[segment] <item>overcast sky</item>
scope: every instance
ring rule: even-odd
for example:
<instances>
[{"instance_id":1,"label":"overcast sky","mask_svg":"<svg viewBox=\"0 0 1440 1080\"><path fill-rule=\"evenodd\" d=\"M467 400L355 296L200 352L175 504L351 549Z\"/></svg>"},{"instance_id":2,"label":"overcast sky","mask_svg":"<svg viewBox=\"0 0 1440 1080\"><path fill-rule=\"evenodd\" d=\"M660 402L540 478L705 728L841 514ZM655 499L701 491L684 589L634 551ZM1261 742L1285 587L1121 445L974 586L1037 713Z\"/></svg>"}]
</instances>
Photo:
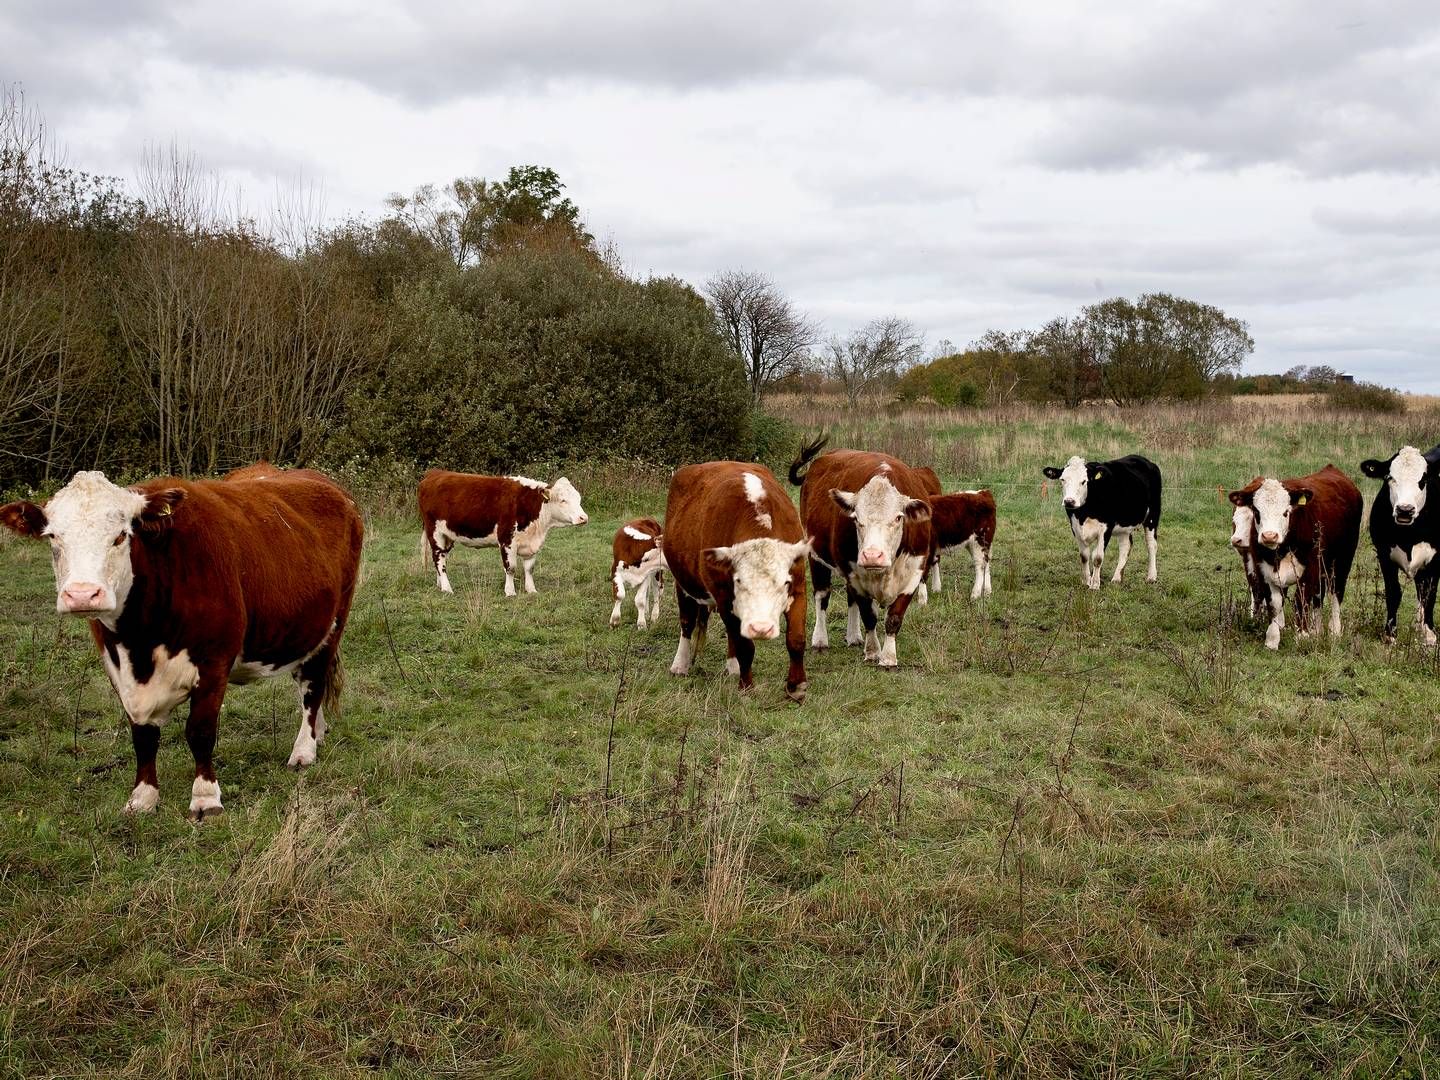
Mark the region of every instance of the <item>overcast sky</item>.
<instances>
[{"instance_id":1,"label":"overcast sky","mask_svg":"<svg viewBox=\"0 0 1440 1080\"><path fill-rule=\"evenodd\" d=\"M534 0L428 0L411 4L289 0L188 4L164 0L6 0L0 7L0 81L22 84L77 166L134 180L145 148L176 142L217 170L254 205L299 182L321 190L328 215L379 214L385 194L464 175L502 176L512 163L555 167L597 238L613 241L632 273L675 274L698 285L722 267L761 269L835 332L887 313L909 317L935 342L967 343L987 329L1029 327L1103 297L1164 290L1217 305L1248 321L1258 344L1251 371L1323 363L1407 390L1440 392L1440 2L1433 0L1073 3L1051 1L835 3L777 0L683 5L670 0L553 3Z\"/></svg>"}]
</instances>

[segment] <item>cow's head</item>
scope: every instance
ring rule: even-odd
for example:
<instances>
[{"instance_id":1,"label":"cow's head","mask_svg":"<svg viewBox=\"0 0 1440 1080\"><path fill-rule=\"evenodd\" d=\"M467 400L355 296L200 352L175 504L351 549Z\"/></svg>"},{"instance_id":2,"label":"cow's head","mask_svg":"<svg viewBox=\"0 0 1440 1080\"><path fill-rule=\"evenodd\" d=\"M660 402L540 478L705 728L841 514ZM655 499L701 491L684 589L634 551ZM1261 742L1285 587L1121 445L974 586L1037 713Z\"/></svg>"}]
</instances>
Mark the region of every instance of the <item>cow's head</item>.
<instances>
[{"instance_id":1,"label":"cow's head","mask_svg":"<svg viewBox=\"0 0 1440 1080\"><path fill-rule=\"evenodd\" d=\"M885 475L875 475L856 493L831 488L830 495L842 510L854 520L857 533L857 566L866 570L885 570L892 565L899 549L906 521L928 521L931 516L930 506L925 500L910 498L899 491Z\"/></svg>"},{"instance_id":2,"label":"cow's head","mask_svg":"<svg viewBox=\"0 0 1440 1080\"><path fill-rule=\"evenodd\" d=\"M1387 461L1372 459L1362 462L1360 468L1367 477L1384 480L1387 484L1394 522L1400 526L1412 525L1425 507L1429 482L1439 466L1430 462L1423 453L1411 446L1405 446Z\"/></svg>"},{"instance_id":3,"label":"cow's head","mask_svg":"<svg viewBox=\"0 0 1440 1080\"><path fill-rule=\"evenodd\" d=\"M793 543L771 538L755 538L727 547L708 548L703 552L707 571L718 576L729 575L733 595L732 612L739 623L742 636L752 639L768 639L778 636L785 614L792 604L791 582L795 564L810 554L810 544L805 541Z\"/></svg>"},{"instance_id":4,"label":"cow's head","mask_svg":"<svg viewBox=\"0 0 1440 1080\"><path fill-rule=\"evenodd\" d=\"M1251 536L1254 525L1254 513L1250 506L1236 506L1232 514L1233 528L1230 544L1238 550L1248 549L1251 545Z\"/></svg>"},{"instance_id":5,"label":"cow's head","mask_svg":"<svg viewBox=\"0 0 1440 1080\"><path fill-rule=\"evenodd\" d=\"M133 582L131 546L138 536L166 529L185 496L184 489L174 488L148 493L117 487L99 471L79 473L42 508L30 502L16 502L0 507L0 522L21 535L50 541L57 586L57 611L72 614L113 622L120 615Z\"/></svg>"},{"instance_id":6,"label":"cow's head","mask_svg":"<svg viewBox=\"0 0 1440 1080\"><path fill-rule=\"evenodd\" d=\"M1253 511L1257 537L1260 543L1270 549L1278 548L1288 536L1291 523L1292 509L1307 506L1313 497L1313 491L1305 487L1288 488L1277 479L1265 478L1258 486L1230 492L1230 500L1235 506L1248 508Z\"/></svg>"},{"instance_id":7,"label":"cow's head","mask_svg":"<svg viewBox=\"0 0 1440 1080\"><path fill-rule=\"evenodd\" d=\"M1063 502L1067 510L1074 510L1084 506L1088 498L1090 482L1104 478L1105 470L1100 463L1088 463L1079 455L1071 457L1064 467L1050 466L1043 469L1044 475L1049 479L1061 481Z\"/></svg>"},{"instance_id":8,"label":"cow's head","mask_svg":"<svg viewBox=\"0 0 1440 1080\"><path fill-rule=\"evenodd\" d=\"M568 479L562 476L542 491L544 502L543 512L552 526L583 525L588 522L588 516L582 506L580 493Z\"/></svg>"}]
</instances>

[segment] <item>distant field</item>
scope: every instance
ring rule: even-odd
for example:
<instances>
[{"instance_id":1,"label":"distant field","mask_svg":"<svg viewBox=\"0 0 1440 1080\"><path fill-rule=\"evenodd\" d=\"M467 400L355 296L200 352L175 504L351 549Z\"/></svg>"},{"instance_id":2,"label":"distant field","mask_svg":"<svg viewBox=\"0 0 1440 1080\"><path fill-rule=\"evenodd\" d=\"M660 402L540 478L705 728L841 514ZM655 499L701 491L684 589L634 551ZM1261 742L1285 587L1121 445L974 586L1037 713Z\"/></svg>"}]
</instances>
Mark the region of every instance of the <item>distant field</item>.
<instances>
[{"instance_id":1,"label":"distant field","mask_svg":"<svg viewBox=\"0 0 1440 1080\"><path fill-rule=\"evenodd\" d=\"M298 717L290 684L231 689L216 757L228 814L197 828L186 821L190 760L176 721L161 743L161 807L147 819L121 816L133 769L128 732L82 624L55 618L50 560L41 545L0 544L0 1076L966 1076L1424 1076L1440 1044L1440 773L1435 654L1414 642L1407 596L1397 647L1381 647L1378 573L1364 538L1339 641L1284 642L1276 655L1238 610L1244 595L1222 493L1260 472L1294 475L1332 461L1357 477L1360 459L1440 440L1435 412L1376 418L1224 405L1139 411L869 412L853 419L791 401L784 409L798 426L832 425L837 444L888 450L936 467L949 487L993 486L1001 509L991 601L972 606L968 556L947 562L945 592L907 616L896 675L865 666L854 649L809 655L810 694L801 707L783 700L783 648L760 643L753 695L736 694L717 634L689 680L667 675L677 628L671 592L657 630L608 630L608 545L620 520L664 509L658 471L574 470L593 522L553 534L536 570L540 595L503 599L497 553L459 551L449 565L456 596L436 593L401 494L372 503L364 575L346 642L346 709L307 774L283 767ZM1080 450L1095 458L1143 450L1166 472L1158 586L1144 585L1142 556L1123 585L1081 590L1075 549L1053 486L1042 496L1041 468Z\"/></svg>"}]
</instances>

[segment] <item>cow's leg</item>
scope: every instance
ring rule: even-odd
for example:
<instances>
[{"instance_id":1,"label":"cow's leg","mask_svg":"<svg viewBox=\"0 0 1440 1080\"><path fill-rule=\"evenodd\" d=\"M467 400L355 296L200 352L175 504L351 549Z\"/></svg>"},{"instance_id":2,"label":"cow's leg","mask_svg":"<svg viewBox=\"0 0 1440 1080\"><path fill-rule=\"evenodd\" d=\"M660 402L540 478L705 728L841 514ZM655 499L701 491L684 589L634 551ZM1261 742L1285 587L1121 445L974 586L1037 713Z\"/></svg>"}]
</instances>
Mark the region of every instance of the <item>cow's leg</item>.
<instances>
[{"instance_id":1,"label":"cow's leg","mask_svg":"<svg viewBox=\"0 0 1440 1080\"><path fill-rule=\"evenodd\" d=\"M832 588L832 571L827 565L812 558L810 562L811 580L813 584L815 601L814 628L810 643L812 648L821 650L829 648L828 623L828 606Z\"/></svg>"},{"instance_id":2,"label":"cow's leg","mask_svg":"<svg viewBox=\"0 0 1440 1080\"><path fill-rule=\"evenodd\" d=\"M970 595L972 601L980 598L984 591L986 571L986 559L984 551L978 540L973 537L965 544L971 555L974 563L975 576Z\"/></svg>"},{"instance_id":3,"label":"cow's leg","mask_svg":"<svg viewBox=\"0 0 1440 1080\"><path fill-rule=\"evenodd\" d=\"M929 567L929 589L939 595L942 591L942 576L940 564L940 555L938 550Z\"/></svg>"},{"instance_id":4,"label":"cow's leg","mask_svg":"<svg viewBox=\"0 0 1440 1080\"><path fill-rule=\"evenodd\" d=\"M878 662L879 666L893 669L898 667L896 641L912 594L901 594L890 606L886 615L884 641L879 653Z\"/></svg>"},{"instance_id":5,"label":"cow's leg","mask_svg":"<svg viewBox=\"0 0 1440 1080\"><path fill-rule=\"evenodd\" d=\"M753 686L753 677L752 668L755 649L754 641L742 636L739 619L731 613L721 611L721 617L727 636L727 659L726 670L727 674L739 677L739 688L742 692L749 691Z\"/></svg>"},{"instance_id":6,"label":"cow's leg","mask_svg":"<svg viewBox=\"0 0 1440 1080\"><path fill-rule=\"evenodd\" d=\"M625 594L623 573L625 567L617 560L612 567L612 596L614 601L609 621L610 628L617 628L621 622L622 614L622 606Z\"/></svg>"},{"instance_id":7,"label":"cow's leg","mask_svg":"<svg viewBox=\"0 0 1440 1080\"><path fill-rule=\"evenodd\" d=\"M1415 609L1418 616L1416 620L1416 632L1427 645L1435 645L1435 591L1436 577L1428 566L1415 577Z\"/></svg>"},{"instance_id":8,"label":"cow's leg","mask_svg":"<svg viewBox=\"0 0 1440 1080\"><path fill-rule=\"evenodd\" d=\"M805 633L804 590L804 580L802 575L798 580L798 586L792 578L790 607L786 614L786 645L789 661L785 690L787 697L798 702L804 700L808 686L804 666Z\"/></svg>"},{"instance_id":9,"label":"cow's leg","mask_svg":"<svg viewBox=\"0 0 1440 1080\"><path fill-rule=\"evenodd\" d=\"M338 648L338 641L333 641L300 666L295 673L301 712L300 723L287 764L290 768L305 768L315 763L318 745L325 739L327 727L322 705L330 691L331 680L338 677L335 652Z\"/></svg>"},{"instance_id":10,"label":"cow's leg","mask_svg":"<svg viewBox=\"0 0 1440 1080\"><path fill-rule=\"evenodd\" d=\"M507 598L516 596L516 590L513 571L515 556L515 550L513 539L506 541L502 541L498 544L504 572L504 594Z\"/></svg>"},{"instance_id":11,"label":"cow's leg","mask_svg":"<svg viewBox=\"0 0 1440 1080\"><path fill-rule=\"evenodd\" d=\"M217 737L218 719L226 688L226 681L223 673L202 677L191 696L190 709L185 728L185 738L193 754L195 768L189 812L191 820L200 821L207 816L215 816L223 811L220 788L216 779L213 763L213 751Z\"/></svg>"},{"instance_id":12,"label":"cow's leg","mask_svg":"<svg viewBox=\"0 0 1440 1080\"><path fill-rule=\"evenodd\" d=\"M524 591L528 594L533 594L537 591L535 585L533 577L533 567L538 557L538 553L523 560L524 584Z\"/></svg>"},{"instance_id":13,"label":"cow's leg","mask_svg":"<svg viewBox=\"0 0 1440 1080\"><path fill-rule=\"evenodd\" d=\"M1382 635L1383 641L1388 644L1395 642L1398 611L1402 601L1403 591L1399 575L1399 569L1387 551L1380 559L1380 569L1384 585L1386 606L1386 619Z\"/></svg>"},{"instance_id":14,"label":"cow's leg","mask_svg":"<svg viewBox=\"0 0 1440 1080\"><path fill-rule=\"evenodd\" d=\"M680 634L676 653L670 669L673 675L688 676L694 653L692 639L697 628L700 605L681 589L677 587L676 591L680 626Z\"/></svg>"},{"instance_id":15,"label":"cow's leg","mask_svg":"<svg viewBox=\"0 0 1440 1080\"><path fill-rule=\"evenodd\" d=\"M1284 627L1284 604L1285 598L1283 590L1271 584L1269 588L1271 611L1271 620L1267 628L1265 643L1267 648L1275 650L1279 648L1281 633Z\"/></svg>"},{"instance_id":16,"label":"cow's leg","mask_svg":"<svg viewBox=\"0 0 1440 1080\"><path fill-rule=\"evenodd\" d=\"M425 539L431 553L436 572L437 586L443 593L454 593L446 572L446 566L448 554L453 545L453 541L447 544L442 544L436 535L433 524L427 524L425 532Z\"/></svg>"},{"instance_id":17,"label":"cow's leg","mask_svg":"<svg viewBox=\"0 0 1440 1080\"><path fill-rule=\"evenodd\" d=\"M1332 591L1330 595L1331 603L1331 611L1328 629L1331 637L1338 637L1342 634L1341 611L1341 601L1338 591Z\"/></svg>"},{"instance_id":18,"label":"cow's leg","mask_svg":"<svg viewBox=\"0 0 1440 1080\"><path fill-rule=\"evenodd\" d=\"M149 812L155 809L159 796L156 763L160 733L159 725L148 723L135 723L131 721L132 741L136 759L136 773L134 787L124 808L125 813Z\"/></svg>"},{"instance_id":19,"label":"cow's leg","mask_svg":"<svg viewBox=\"0 0 1440 1080\"><path fill-rule=\"evenodd\" d=\"M984 582L983 593L986 597L992 595L992 559L990 546L986 545L982 545L980 550L983 557L984 575Z\"/></svg>"},{"instance_id":20,"label":"cow's leg","mask_svg":"<svg viewBox=\"0 0 1440 1080\"><path fill-rule=\"evenodd\" d=\"M1121 531L1119 534L1116 565L1111 578L1112 582L1119 583L1123 581L1123 572L1127 563L1132 541L1132 534L1128 531Z\"/></svg>"},{"instance_id":21,"label":"cow's leg","mask_svg":"<svg viewBox=\"0 0 1440 1080\"><path fill-rule=\"evenodd\" d=\"M915 592L915 602L922 606L928 604L928 587L922 579Z\"/></svg>"},{"instance_id":22,"label":"cow's leg","mask_svg":"<svg viewBox=\"0 0 1440 1080\"><path fill-rule=\"evenodd\" d=\"M867 597L857 597L857 605L859 617L864 629L864 660L869 661L879 660L881 653L881 649L877 629L878 620L873 599Z\"/></svg>"},{"instance_id":23,"label":"cow's leg","mask_svg":"<svg viewBox=\"0 0 1440 1080\"><path fill-rule=\"evenodd\" d=\"M1146 578L1146 583L1154 583L1158 581L1157 557L1158 547L1157 529L1152 528L1146 528L1145 533L1148 555L1148 564Z\"/></svg>"},{"instance_id":24,"label":"cow's leg","mask_svg":"<svg viewBox=\"0 0 1440 1080\"><path fill-rule=\"evenodd\" d=\"M661 600L663 592L663 571L656 571L653 576L653 582L652 605L650 618L651 622L657 622L661 612Z\"/></svg>"},{"instance_id":25,"label":"cow's leg","mask_svg":"<svg viewBox=\"0 0 1440 1080\"><path fill-rule=\"evenodd\" d=\"M647 576L642 578L634 594L633 598L637 613L637 628L643 630L647 628L647 616L649 605L649 596L650 578Z\"/></svg>"},{"instance_id":26,"label":"cow's leg","mask_svg":"<svg viewBox=\"0 0 1440 1080\"><path fill-rule=\"evenodd\" d=\"M847 614L846 645L859 645L863 643L862 622L859 607L860 599L857 593L847 585L847 599L848 603Z\"/></svg>"}]
</instances>

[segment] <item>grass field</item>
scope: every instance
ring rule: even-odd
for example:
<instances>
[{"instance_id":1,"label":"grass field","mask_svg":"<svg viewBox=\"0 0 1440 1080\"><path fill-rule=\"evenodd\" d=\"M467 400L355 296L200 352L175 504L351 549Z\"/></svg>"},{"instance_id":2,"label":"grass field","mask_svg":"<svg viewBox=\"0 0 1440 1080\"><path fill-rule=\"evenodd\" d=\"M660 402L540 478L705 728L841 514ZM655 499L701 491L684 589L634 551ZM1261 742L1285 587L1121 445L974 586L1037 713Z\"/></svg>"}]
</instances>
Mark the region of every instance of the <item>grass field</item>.
<instances>
[{"instance_id":1,"label":"grass field","mask_svg":"<svg viewBox=\"0 0 1440 1080\"><path fill-rule=\"evenodd\" d=\"M400 500L373 495L364 574L346 641L346 704L314 768L300 776L283 767L299 716L289 683L231 690L222 719L217 762L228 814L196 828L185 819L191 761L176 721L162 737L160 809L143 819L121 816L133 769L127 728L82 624L54 617L50 561L42 545L0 545L0 1075L293 1076L1424 1076L1440 1045L1440 846L1435 654L1415 644L1407 597L1398 646L1381 647L1378 573L1364 537L1340 641L1285 638L1277 655L1239 610L1245 594L1220 493L1260 472L1294 475L1333 461L1358 477L1358 461L1440 436L1436 415L1326 416L1243 403L1181 410L866 415L836 423L836 443L888 450L936 467L950 487L994 486L1000 509L992 600L972 605L968 556L947 562L945 591L906 619L896 675L865 666L854 649L809 655L808 701L783 700L783 648L760 643L753 695L736 694L717 635L689 680L667 675L677 627L671 593L657 630L607 629L609 536L625 516L663 511L663 484L653 471L576 470L592 523L553 534L536 570L540 595L503 599L497 553L460 551L449 565L456 596L438 594ZM1040 469L1078 449L1096 458L1143 450L1166 472L1158 586L1143 584L1143 548L1125 584L1086 591L1055 490L1042 499ZM834 419L797 403L797 424Z\"/></svg>"}]
</instances>

